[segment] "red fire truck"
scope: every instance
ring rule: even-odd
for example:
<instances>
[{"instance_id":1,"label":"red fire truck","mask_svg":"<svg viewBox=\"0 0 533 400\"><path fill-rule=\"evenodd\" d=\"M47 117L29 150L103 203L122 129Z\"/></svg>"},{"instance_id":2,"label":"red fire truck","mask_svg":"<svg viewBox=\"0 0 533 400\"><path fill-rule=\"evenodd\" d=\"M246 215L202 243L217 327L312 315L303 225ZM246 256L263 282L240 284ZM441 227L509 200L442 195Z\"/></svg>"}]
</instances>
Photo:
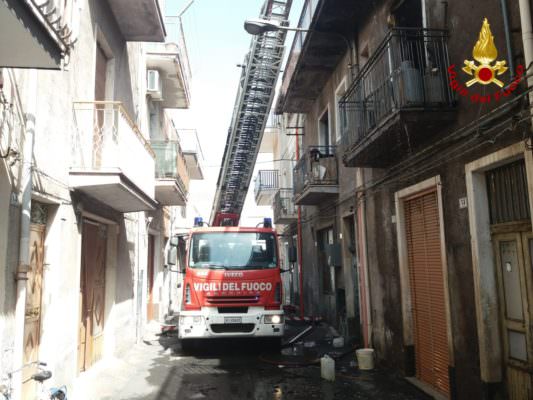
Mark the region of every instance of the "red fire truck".
<instances>
[{"instance_id":1,"label":"red fire truck","mask_svg":"<svg viewBox=\"0 0 533 400\"><path fill-rule=\"evenodd\" d=\"M246 337L281 338L284 332L284 317L282 307L282 286L280 272L278 242L276 233L272 228L270 220L266 218L261 228L225 226L205 227L201 220L197 218L188 238L183 286L183 298L179 321L178 333L185 348L193 339L225 337Z\"/></svg>"}]
</instances>

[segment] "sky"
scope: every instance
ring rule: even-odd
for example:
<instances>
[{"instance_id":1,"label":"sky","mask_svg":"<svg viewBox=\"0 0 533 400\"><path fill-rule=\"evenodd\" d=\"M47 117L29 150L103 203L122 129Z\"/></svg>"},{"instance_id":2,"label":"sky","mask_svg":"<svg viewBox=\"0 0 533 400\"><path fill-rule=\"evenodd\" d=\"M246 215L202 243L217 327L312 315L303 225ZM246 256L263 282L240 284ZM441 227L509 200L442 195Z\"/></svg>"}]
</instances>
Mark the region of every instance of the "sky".
<instances>
[{"instance_id":1,"label":"sky","mask_svg":"<svg viewBox=\"0 0 533 400\"><path fill-rule=\"evenodd\" d=\"M219 171L234 106L241 69L236 65L243 62L245 54L249 51L252 38L243 28L244 21L249 18L258 18L264 0L195 0L182 17L186 41L192 72L191 95L191 108L187 110L177 110L171 112L177 128L193 128L197 130L204 157L203 163L204 181L191 181L189 197L189 206L205 220L209 219ZM241 220L241 225L255 225L264 216L271 216L270 206L256 207L253 201L253 176ZM166 0L165 11L166 16L177 15L190 0ZM296 25L303 0L294 0L291 12L291 26ZM256 167L262 169L272 169L271 155L260 154ZM292 36L287 36L285 45L289 48L292 43Z\"/></svg>"}]
</instances>

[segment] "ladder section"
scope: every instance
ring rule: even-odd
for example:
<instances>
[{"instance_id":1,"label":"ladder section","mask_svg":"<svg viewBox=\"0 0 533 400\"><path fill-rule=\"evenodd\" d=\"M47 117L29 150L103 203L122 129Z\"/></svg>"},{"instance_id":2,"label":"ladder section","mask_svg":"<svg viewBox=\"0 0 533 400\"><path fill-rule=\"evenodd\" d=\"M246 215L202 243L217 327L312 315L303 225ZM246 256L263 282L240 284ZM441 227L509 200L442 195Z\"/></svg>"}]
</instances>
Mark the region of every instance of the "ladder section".
<instances>
[{"instance_id":1,"label":"ladder section","mask_svg":"<svg viewBox=\"0 0 533 400\"><path fill-rule=\"evenodd\" d=\"M240 216L252 176L263 134L275 93L275 88L283 57L284 43L286 32L281 30L253 36L249 51L246 55L237 94L219 176L210 221L212 225L217 220L216 216L222 214L229 214L237 216L234 225ZM266 0L261 11L260 18L279 21L282 25L287 24L292 0Z\"/></svg>"}]
</instances>

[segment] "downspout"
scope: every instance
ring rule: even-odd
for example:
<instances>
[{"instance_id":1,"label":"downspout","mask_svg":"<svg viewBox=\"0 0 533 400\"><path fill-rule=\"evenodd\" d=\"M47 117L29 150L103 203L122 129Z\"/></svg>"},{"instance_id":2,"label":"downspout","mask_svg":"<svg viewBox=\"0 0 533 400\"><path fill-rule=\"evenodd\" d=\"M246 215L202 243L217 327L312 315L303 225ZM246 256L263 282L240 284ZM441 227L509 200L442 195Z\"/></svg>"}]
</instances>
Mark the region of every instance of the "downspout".
<instances>
[{"instance_id":1,"label":"downspout","mask_svg":"<svg viewBox=\"0 0 533 400\"><path fill-rule=\"evenodd\" d=\"M509 17L507 7L507 0L500 0L500 3L502 12L502 16L504 24L505 37L508 56L509 65L510 73L510 80L513 81L515 76L515 70L512 43L511 37L511 33L509 21Z\"/></svg>"},{"instance_id":2,"label":"downspout","mask_svg":"<svg viewBox=\"0 0 533 400\"><path fill-rule=\"evenodd\" d=\"M525 66L528 70L533 60L533 33L531 17L531 10L529 0L519 0L519 5L521 24L522 37L524 52ZM533 83L533 79L531 76L528 80L528 87L531 87ZM526 70L526 74L529 75L529 71Z\"/></svg>"},{"instance_id":3,"label":"downspout","mask_svg":"<svg viewBox=\"0 0 533 400\"><path fill-rule=\"evenodd\" d=\"M19 197L21 206L20 223L19 260L15 278L16 284L15 327L14 350L14 361L17 367L23 364L24 358L24 341L25 319L27 274L30 268L30 238L32 179L32 162L34 151L35 119L37 84L37 70L30 70L28 73L28 86L26 110L24 117L25 134L24 135L23 156L20 179L20 192ZM22 373L19 372L13 375L13 400L20 400L22 393Z\"/></svg>"},{"instance_id":4,"label":"downspout","mask_svg":"<svg viewBox=\"0 0 533 400\"><path fill-rule=\"evenodd\" d=\"M304 312L303 279L302 256L303 258L302 249L302 239L301 216L301 207L297 204L297 229L298 263L299 278L300 296L300 317L303 318L305 313ZM296 122L296 136L295 134L296 144L295 148L297 164L300 158L299 139L299 114Z\"/></svg>"},{"instance_id":5,"label":"downspout","mask_svg":"<svg viewBox=\"0 0 533 400\"><path fill-rule=\"evenodd\" d=\"M361 225L358 236L360 243L357 244L360 250L359 255L359 263L360 269L359 273L361 280L360 284L361 302L361 314L363 318L362 323L364 331L363 332L364 343L365 347L372 347L372 342L371 338L372 332L372 321L370 301L370 295L368 267L367 232L366 205L366 200L363 195L360 199L356 193L356 202L361 202L357 205L356 210L360 210L360 218L356 217L357 222ZM354 38L354 61L355 59L354 79L359 73L359 60L357 48L357 42ZM356 182L363 187L365 179L365 172L364 168L357 168L356 173Z\"/></svg>"}]
</instances>

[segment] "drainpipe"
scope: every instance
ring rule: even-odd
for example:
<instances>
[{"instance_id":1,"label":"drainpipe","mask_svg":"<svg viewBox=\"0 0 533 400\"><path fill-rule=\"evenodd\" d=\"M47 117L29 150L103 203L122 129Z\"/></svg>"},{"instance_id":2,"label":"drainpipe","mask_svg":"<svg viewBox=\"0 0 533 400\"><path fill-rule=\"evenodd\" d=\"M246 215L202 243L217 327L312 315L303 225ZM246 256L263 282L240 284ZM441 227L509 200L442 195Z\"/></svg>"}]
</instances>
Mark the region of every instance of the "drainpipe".
<instances>
[{"instance_id":1,"label":"drainpipe","mask_svg":"<svg viewBox=\"0 0 533 400\"><path fill-rule=\"evenodd\" d=\"M509 22L509 17L507 7L507 0L500 0L501 7L503 20L504 24L505 37L509 63L510 75L511 81L513 81L515 76L515 71L513 53L512 43L511 38L511 34Z\"/></svg>"},{"instance_id":2,"label":"drainpipe","mask_svg":"<svg viewBox=\"0 0 533 400\"><path fill-rule=\"evenodd\" d=\"M367 234L366 229L367 225L366 214L366 201L364 197L360 199L356 193L356 213L355 218L357 225L357 235L358 261L359 277L360 309L362 332L365 347L372 347L372 342L371 338L372 330L372 320L370 302L370 297L367 250ZM354 49L354 68L353 72L355 77L359 74L359 58L357 48L357 39L354 39L353 49ZM365 174L364 168L356 168L356 185L364 186Z\"/></svg>"},{"instance_id":3,"label":"drainpipe","mask_svg":"<svg viewBox=\"0 0 533 400\"><path fill-rule=\"evenodd\" d=\"M14 357L15 369L22 365L24 360L24 342L25 320L27 273L30 267L30 222L31 206L32 184L32 162L34 146L36 100L37 88L37 70L29 70L28 77L26 112L24 116L25 135L24 140L22 162L20 177L20 191L19 198L21 206L20 223L19 260L15 277L16 285L15 324L14 345ZM22 391L22 373L19 372L13 375L13 400L20 400Z\"/></svg>"},{"instance_id":4,"label":"drainpipe","mask_svg":"<svg viewBox=\"0 0 533 400\"><path fill-rule=\"evenodd\" d=\"M304 317L303 277L302 258L303 257L302 250L302 239L301 216L301 208L298 204L297 209L297 225L298 259L299 282L300 290L300 317ZM295 134L296 142L296 162L298 162L300 158L299 141L299 115L296 122L296 136Z\"/></svg>"},{"instance_id":5,"label":"drainpipe","mask_svg":"<svg viewBox=\"0 0 533 400\"><path fill-rule=\"evenodd\" d=\"M533 33L531 17L531 10L529 0L519 0L519 5L521 24L522 38L524 51L525 65L528 69L533 61ZM533 83L533 78L529 77L528 80L528 86L531 87ZM529 71L526 71L526 75L530 73Z\"/></svg>"}]
</instances>

